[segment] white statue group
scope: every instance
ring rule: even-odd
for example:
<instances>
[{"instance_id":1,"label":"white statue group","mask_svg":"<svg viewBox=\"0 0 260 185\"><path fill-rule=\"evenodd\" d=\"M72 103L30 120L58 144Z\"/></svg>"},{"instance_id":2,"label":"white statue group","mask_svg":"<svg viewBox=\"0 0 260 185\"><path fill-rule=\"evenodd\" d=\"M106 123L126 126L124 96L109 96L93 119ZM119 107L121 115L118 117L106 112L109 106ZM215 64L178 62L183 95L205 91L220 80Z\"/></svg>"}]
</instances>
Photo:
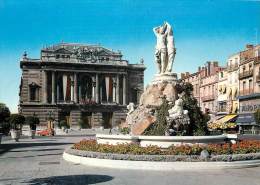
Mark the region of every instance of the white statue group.
<instances>
[{"instance_id":1,"label":"white statue group","mask_svg":"<svg viewBox=\"0 0 260 185\"><path fill-rule=\"evenodd\" d=\"M176 49L174 43L173 31L172 28L168 22L164 22L164 24L160 26L153 28L153 30L157 38L157 41L155 49L155 59L158 66L158 74L171 73L174 60L176 52Z\"/></svg>"}]
</instances>

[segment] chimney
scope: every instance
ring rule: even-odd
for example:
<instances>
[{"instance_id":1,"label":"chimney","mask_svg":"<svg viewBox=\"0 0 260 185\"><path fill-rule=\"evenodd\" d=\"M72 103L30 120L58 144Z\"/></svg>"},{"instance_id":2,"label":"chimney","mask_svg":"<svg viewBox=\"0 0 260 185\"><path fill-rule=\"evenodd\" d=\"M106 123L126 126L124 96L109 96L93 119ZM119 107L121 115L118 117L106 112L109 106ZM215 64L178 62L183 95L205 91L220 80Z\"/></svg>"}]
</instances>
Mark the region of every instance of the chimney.
<instances>
[{"instance_id":1,"label":"chimney","mask_svg":"<svg viewBox=\"0 0 260 185\"><path fill-rule=\"evenodd\" d=\"M254 45L252 44L247 44L246 47L246 49L253 49L254 47Z\"/></svg>"},{"instance_id":2,"label":"chimney","mask_svg":"<svg viewBox=\"0 0 260 185\"><path fill-rule=\"evenodd\" d=\"M181 73L181 79L185 79L185 73Z\"/></svg>"},{"instance_id":3,"label":"chimney","mask_svg":"<svg viewBox=\"0 0 260 185\"><path fill-rule=\"evenodd\" d=\"M198 72L202 71L201 70L201 67L198 67Z\"/></svg>"},{"instance_id":4,"label":"chimney","mask_svg":"<svg viewBox=\"0 0 260 185\"><path fill-rule=\"evenodd\" d=\"M214 67L218 67L218 61L214 61Z\"/></svg>"},{"instance_id":5,"label":"chimney","mask_svg":"<svg viewBox=\"0 0 260 185\"><path fill-rule=\"evenodd\" d=\"M201 69L200 73L202 76L203 78L205 75L205 67L201 67L203 68Z\"/></svg>"},{"instance_id":6,"label":"chimney","mask_svg":"<svg viewBox=\"0 0 260 185\"><path fill-rule=\"evenodd\" d=\"M209 76L211 73L211 68L212 62L208 61L207 64L207 74L205 75Z\"/></svg>"}]
</instances>

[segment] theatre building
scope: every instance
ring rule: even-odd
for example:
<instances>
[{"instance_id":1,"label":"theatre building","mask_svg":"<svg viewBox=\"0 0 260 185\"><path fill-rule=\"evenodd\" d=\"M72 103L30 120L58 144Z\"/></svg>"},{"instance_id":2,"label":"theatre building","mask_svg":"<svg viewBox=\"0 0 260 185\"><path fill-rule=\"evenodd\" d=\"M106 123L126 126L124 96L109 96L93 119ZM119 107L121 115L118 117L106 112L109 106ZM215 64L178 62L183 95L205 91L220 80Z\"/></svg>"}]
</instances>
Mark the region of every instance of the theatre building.
<instances>
[{"instance_id":1,"label":"theatre building","mask_svg":"<svg viewBox=\"0 0 260 185\"><path fill-rule=\"evenodd\" d=\"M52 46L42 49L40 59L34 59L28 58L26 53L24 54L20 64L22 72L19 97L20 95L19 111L25 116L36 114L40 119L40 125L47 125L47 121L51 116L57 123L63 120L70 126L78 126L79 121L83 122L86 128L94 128L101 127L108 128L115 127L126 118L126 105L130 102L138 104L139 98L143 91L144 81L144 73L145 67L142 61L137 64L129 64L127 60L123 60L121 52L110 50L98 45L87 45L62 43L57 45Z\"/></svg>"}]
</instances>

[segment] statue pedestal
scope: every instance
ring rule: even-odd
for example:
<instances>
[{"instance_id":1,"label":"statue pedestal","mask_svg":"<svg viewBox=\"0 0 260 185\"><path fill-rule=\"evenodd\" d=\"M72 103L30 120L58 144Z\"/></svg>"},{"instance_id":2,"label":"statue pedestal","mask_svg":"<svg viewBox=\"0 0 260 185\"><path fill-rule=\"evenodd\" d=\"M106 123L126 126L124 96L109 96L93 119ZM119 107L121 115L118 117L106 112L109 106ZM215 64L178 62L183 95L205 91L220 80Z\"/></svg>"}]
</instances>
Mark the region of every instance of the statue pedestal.
<instances>
[{"instance_id":1,"label":"statue pedestal","mask_svg":"<svg viewBox=\"0 0 260 185\"><path fill-rule=\"evenodd\" d=\"M162 74L156 74L154 77L154 78L151 83L153 84L164 83L164 82L169 83L176 84L177 80L177 74L175 73L164 73Z\"/></svg>"},{"instance_id":2,"label":"statue pedestal","mask_svg":"<svg viewBox=\"0 0 260 185\"><path fill-rule=\"evenodd\" d=\"M126 120L127 124L131 126L131 134L134 135L142 135L145 130L151 125L156 122L156 114L155 116L156 109L162 105L165 97L169 103L174 104L175 100L179 97L177 97L176 87L175 89L177 82L177 74L173 73L166 73L164 74L157 74L151 82L152 83L148 84L140 98L139 106L132 112L127 116Z\"/></svg>"}]
</instances>

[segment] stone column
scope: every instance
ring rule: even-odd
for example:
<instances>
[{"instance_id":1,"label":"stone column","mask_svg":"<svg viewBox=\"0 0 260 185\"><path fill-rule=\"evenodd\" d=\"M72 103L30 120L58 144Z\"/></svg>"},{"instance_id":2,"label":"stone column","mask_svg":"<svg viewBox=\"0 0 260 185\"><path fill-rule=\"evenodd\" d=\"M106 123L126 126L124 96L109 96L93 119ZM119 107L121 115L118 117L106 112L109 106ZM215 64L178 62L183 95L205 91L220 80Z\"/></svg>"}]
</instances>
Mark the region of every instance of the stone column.
<instances>
[{"instance_id":1,"label":"stone column","mask_svg":"<svg viewBox=\"0 0 260 185\"><path fill-rule=\"evenodd\" d=\"M116 80L116 103L119 104L120 102L120 90L119 92L120 86L119 75L117 75Z\"/></svg>"},{"instance_id":2,"label":"stone column","mask_svg":"<svg viewBox=\"0 0 260 185\"><path fill-rule=\"evenodd\" d=\"M114 104L116 101L116 89L117 83L116 85L116 80L114 77L112 80L113 85L112 83L113 87L113 91L112 95L113 93L113 97L112 100Z\"/></svg>"},{"instance_id":3,"label":"stone column","mask_svg":"<svg viewBox=\"0 0 260 185\"><path fill-rule=\"evenodd\" d=\"M80 103L82 98L81 93L81 87L80 83L78 87L79 93L79 101Z\"/></svg>"},{"instance_id":4,"label":"stone column","mask_svg":"<svg viewBox=\"0 0 260 185\"><path fill-rule=\"evenodd\" d=\"M96 76L96 103L99 103L99 77L97 73Z\"/></svg>"},{"instance_id":5,"label":"stone column","mask_svg":"<svg viewBox=\"0 0 260 185\"><path fill-rule=\"evenodd\" d=\"M71 102L75 101L74 100L74 75L70 75L69 77L70 77L71 84L70 89L71 87L70 93L70 98L71 96L70 101Z\"/></svg>"},{"instance_id":6,"label":"stone column","mask_svg":"<svg viewBox=\"0 0 260 185\"><path fill-rule=\"evenodd\" d=\"M78 73L74 73L74 102L77 103L78 103L78 96L77 91L78 87L77 74Z\"/></svg>"},{"instance_id":7,"label":"stone column","mask_svg":"<svg viewBox=\"0 0 260 185\"><path fill-rule=\"evenodd\" d=\"M60 91L59 93L60 86L57 84L56 89L56 102L59 102L60 98L60 93L59 95Z\"/></svg>"},{"instance_id":8,"label":"stone column","mask_svg":"<svg viewBox=\"0 0 260 185\"><path fill-rule=\"evenodd\" d=\"M96 101L96 76L92 76L92 101Z\"/></svg>"},{"instance_id":9,"label":"stone column","mask_svg":"<svg viewBox=\"0 0 260 185\"><path fill-rule=\"evenodd\" d=\"M126 105L126 77L127 76L123 75L123 105Z\"/></svg>"},{"instance_id":10,"label":"stone column","mask_svg":"<svg viewBox=\"0 0 260 185\"><path fill-rule=\"evenodd\" d=\"M45 71L43 71L43 103L47 103L47 72Z\"/></svg>"},{"instance_id":11,"label":"stone column","mask_svg":"<svg viewBox=\"0 0 260 185\"><path fill-rule=\"evenodd\" d=\"M52 91L52 104L55 104L55 73L56 72L52 71L52 89L51 87Z\"/></svg>"}]
</instances>

